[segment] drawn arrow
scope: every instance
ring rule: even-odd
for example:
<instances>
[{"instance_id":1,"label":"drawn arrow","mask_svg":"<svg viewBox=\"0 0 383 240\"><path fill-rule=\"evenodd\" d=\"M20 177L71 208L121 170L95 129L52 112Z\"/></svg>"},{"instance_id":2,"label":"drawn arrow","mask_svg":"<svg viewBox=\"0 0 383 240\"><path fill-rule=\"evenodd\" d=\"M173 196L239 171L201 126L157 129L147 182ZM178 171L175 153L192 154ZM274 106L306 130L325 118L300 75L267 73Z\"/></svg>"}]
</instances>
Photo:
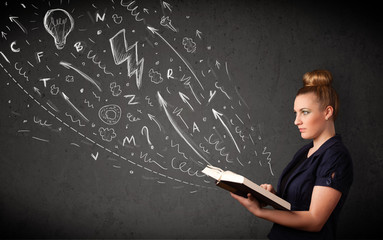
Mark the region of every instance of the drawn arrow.
<instances>
[{"instance_id":1,"label":"drawn arrow","mask_svg":"<svg viewBox=\"0 0 383 240\"><path fill-rule=\"evenodd\" d=\"M174 49L171 45L162 35L158 33L158 29L152 28L154 27L147 26L148 29L154 34L158 36L171 48L184 63L188 68L203 90L204 90L204 88L200 81L196 75L187 61Z\"/></svg>"},{"instance_id":2,"label":"drawn arrow","mask_svg":"<svg viewBox=\"0 0 383 240\"><path fill-rule=\"evenodd\" d=\"M6 40L7 40L6 35L8 34L2 31L1 32L1 36Z\"/></svg>"},{"instance_id":3,"label":"drawn arrow","mask_svg":"<svg viewBox=\"0 0 383 240\"><path fill-rule=\"evenodd\" d=\"M10 16L9 18L11 22L13 22L17 24L22 31L26 34L27 34L27 31L25 27L17 20L19 18L16 16Z\"/></svg>"},{"instance_id":4,"label":"drawn arrow","mask_svg":"<svg viewBox=\"0 0 383 240\"><path fill-rule=\"evenodd\" d=\"M224 126L226 130L229 134L237 149L240 154L240 150L239 147L236 142L232 134L227 126L224 122L222 118L220 118L224 115L221 113L220 113L214 109L212 109L213 114L215 118L215 119L219 119Z\"/></svg>"},{"instance_id":5,"label":"drawn arrow","mask_svg":"<svg viewBox=\"0 0 383 240\"><path fill-rule=\"evenodd\" d=\"M174 128L177 132L196 154L208 164L211 165L202 155L198 152L197 147L193 146L194 145L191 139L184 133L183 132L178 125L174 120L171 115L168 111L167 106L167 102L162 98L161 94L157 91L158 98L160 106L164 109L168 119Z\"/></svg>"},{"instance_id":6,"label":"drawn arrow","mask_svg":"<svg viewBox=\"0 0 383 240\"><path fill-rule=\"evenodd\" d=\"M221 65L218 61L217 59L215 64L218 69L220 69L220 65Z\"/></svg>"},{"instance_id":7,"label":"drawn arrow","mask_svg":"<svg viewBox=\"0 0 383 240\"><path fill-rule=\"evenodd\" d=\"M41 93L39 89L36 87L33 88L36 93L41 97Z\"/></svg>"},{"instance_id":8,"label":"drawn arrow","mask_svg":"<svg viewBox=\"0 0 383 240\"><path fill-rule=\"evenodd\" d=\"M197 36L201 39L202 32L200 32L197 28L196 32L196 36Z\"/></svg>"},{"instance_id":9,"label":"drawn arrow","mask_svg":"<svg viewBox=\"0 0 383 240\"><path fill-rule=\"evenodd\" d=\"M98 84L97 84L95 80L94 80L89 76L80 70L75 67L70 63L65 62L61 61L60 62L59 64L68 69L71 69L75 71L79 74L84 78L90 82L97 87L100 92L102 92L102 90Z\"/></svg>"},{"instance_id":10,"label":"drawn arrow","mask_svg":"<svg viewBox=\"0 0 383 240\"><path fill-rule=\"evenodd\" d=\"M89 120L85 117L86 116L82 114L80 110L79 112L79 109L75 107L75 105L70 101L68 96L65 96L67 95L63 92L61 92L62 95L65 101L80 115L85 121L89 122Z\"/></svg>"},{"instance_id":11,"label":"drawn arrow","mask_svg":"<svg viewBox=\"0 0 383 240\"><path fill-rule=\"evenodd\" d=\"M0 53L7 62L10 63L9 59L8 59L2 51L0 51Z\"/></svg>"},{"instance_id":12,"label":"drawn arrow","mask_svg":"<svg viewBox=\"0 0 383 240\"><path fill-rule=\"evenodd\" d=\"M171 5L168 3L164 1L163 0L163 4L164 8L168 8L170 12L172 12Z\"/></svg>"},{"instance_id":13,"label":"drawn arrow","mask_svg":"<svg viewBox=\"0 0 383 240\"><path fill-rule=\"evenodd\" d=\"M143 11L148 14L149 14L149 12L147 8L143 8Z\"/></svg>"},{"instance_id":14,"label":"drawn arrow","mask_svg":"<svg viewBox=\"0 0 383 240\"><path fill-rule=\"evenodd\" d=\"M162 131L161 127L157 120L156 121L155 116L148 113L148 116L150 120L155 122L158 126L160 131Z\"/></svg>"},{"instance_id":15,"label":"drawn arrow","mask_svg":"<svg viewBox=\"0 0 383 240\"><path fill-rule=\"evenodd\" d=\"M193 106L192 108L191 104L187 101L191 99L190 98L181 92L179 92L179 94L181 98L184 103L188 104L188 106L192 109L190 110L194 111Z\"/></svg>"}]
</instances>

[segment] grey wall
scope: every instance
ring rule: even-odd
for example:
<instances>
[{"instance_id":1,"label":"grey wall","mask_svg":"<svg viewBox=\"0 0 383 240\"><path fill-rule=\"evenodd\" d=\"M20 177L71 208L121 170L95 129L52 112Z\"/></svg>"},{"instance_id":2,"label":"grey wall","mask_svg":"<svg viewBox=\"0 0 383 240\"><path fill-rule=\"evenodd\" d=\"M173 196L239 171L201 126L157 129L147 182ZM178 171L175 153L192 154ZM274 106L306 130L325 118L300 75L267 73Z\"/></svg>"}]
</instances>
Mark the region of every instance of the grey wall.
<instances>
[{"instance_id":1,"label":"grey wall","mask_svg":"<svg viewBox=\"0 0 383 240\"><path fill-rule=\"evenodd\" d=\"M1 3L0 110L0 213L2 237L45 238L265 238L271 226L268 222L252 216L200 172L207 163L238 172L259 183L267 182L276 185L279 176L296 151L305 143L294 125L293 102L296 91L301 87L301 77L305 72L321 68L330 70L334 77L334 86L340 95L341 109L335 126L354 159L354 184L339 220L338 237L343 238L364 238L381 236L379 221L382 212L378 204L382 196L382 80L382 26L377 6L367 2L358 5L327 2L241 1L137 1L129 5L129 1L62 1L9 1ZM74 26L63 49L59 50L44 27L43 20L47 10L62 8L73 17ZM124 48L124 35L116 35L125 28L125 38L129 52ZM167 25L161 26L161 16L169 16ZM113 54L120 57L121 62L115 64ZM154 34L147 26L159 29ZM110 39L116 39L113 51ZM221 114L219 118L213 114L213 109ZM137 43L137 59L133 43Z\"/></svg>"}]
</instances>

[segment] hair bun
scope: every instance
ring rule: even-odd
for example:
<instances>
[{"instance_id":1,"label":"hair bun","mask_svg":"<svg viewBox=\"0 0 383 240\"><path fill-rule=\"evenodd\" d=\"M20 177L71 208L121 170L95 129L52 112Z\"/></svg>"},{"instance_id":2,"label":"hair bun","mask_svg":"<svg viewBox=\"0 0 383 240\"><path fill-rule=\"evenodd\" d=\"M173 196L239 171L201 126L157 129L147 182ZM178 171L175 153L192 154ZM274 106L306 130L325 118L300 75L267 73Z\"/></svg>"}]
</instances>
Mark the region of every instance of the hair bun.
<instances>
[{"instance_id":1,"label":"hair bun","mask_svg":"<svg viewBox=\"0 0 383 240\"><path fill-rule=\"evenodd\" d=\"M308 86L331 86L333 80L332 75L328 70L313 70L313 71L305 73L303 76L303 83L305 87Z\"/></svg>"}]
</instances>

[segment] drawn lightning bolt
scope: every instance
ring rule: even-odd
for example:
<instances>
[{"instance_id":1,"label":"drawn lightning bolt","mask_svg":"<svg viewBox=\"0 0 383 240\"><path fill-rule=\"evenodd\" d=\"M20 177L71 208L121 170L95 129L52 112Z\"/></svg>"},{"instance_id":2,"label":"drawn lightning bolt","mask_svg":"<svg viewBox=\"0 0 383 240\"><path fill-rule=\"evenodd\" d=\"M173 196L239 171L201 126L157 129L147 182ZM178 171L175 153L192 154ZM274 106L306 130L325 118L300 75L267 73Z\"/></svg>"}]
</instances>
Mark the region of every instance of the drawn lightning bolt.
<instances>
[{"instance_id":1,"label":"drawn lightning bolt","mask_svg":"<svg viewBox=\"0 0 383 240\"><path fill-rule=\"evenodd\" d=\"M196 154L208 164L211 165L205 158L205 157L200 154L200 153L194 145L191 139L185 134L174 120L169 112L167 108L167 102L164 100L159 92L157 92L159 102L160 106L164 108L167 117L172 125L176 131L190 147Z\"/></svg>"},{"instance_id":2,"label":"drawn lightning bolt","mask_svg":"<svg viewBox=\"0 0 383 240\"><path fill-rule=\"evenodd\" d=\"M138 59L137 41L132 46L128 46L125 34L125 29L121 29L116 35L109 39L112 53L115 64L119 65L126 61L127 61L127 67L129 79L132 75L136 75L136 85L139 90L142 85L142 78L144 62L144 58Z\"/></svg>"}]
</instances>

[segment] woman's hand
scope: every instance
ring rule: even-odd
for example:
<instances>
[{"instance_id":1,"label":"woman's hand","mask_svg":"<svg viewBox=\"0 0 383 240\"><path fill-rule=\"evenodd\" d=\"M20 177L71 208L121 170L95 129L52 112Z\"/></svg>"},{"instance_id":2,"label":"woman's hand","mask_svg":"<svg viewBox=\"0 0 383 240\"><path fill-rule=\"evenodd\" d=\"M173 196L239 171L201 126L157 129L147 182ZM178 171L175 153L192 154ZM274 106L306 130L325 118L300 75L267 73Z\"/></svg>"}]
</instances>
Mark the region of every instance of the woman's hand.
<instances>
[{"instance_id":1,"label":"woman's hand","mask_svg":"<svg viewBox=\"0 0 383 240\"><path fill-rule=\"evenodd\" d=\"M245 198L243 197L230 192L231 196L235 199L249 211L255 215L258 216L259 213L262 207L259 201L253 197L250 193L247 194L247 198Z\"/></svg>"},{"instance_id":2,"label":"woman's hand","mask_svg":"<svg viewBox=\"0 0 383 240\"><path fill-rule=\"evenodd\" d=\"M272 185L270 184L261 184L260 186L266 190L274 194L276 194L276 192Z\"/></svg>"}]
</instances>

